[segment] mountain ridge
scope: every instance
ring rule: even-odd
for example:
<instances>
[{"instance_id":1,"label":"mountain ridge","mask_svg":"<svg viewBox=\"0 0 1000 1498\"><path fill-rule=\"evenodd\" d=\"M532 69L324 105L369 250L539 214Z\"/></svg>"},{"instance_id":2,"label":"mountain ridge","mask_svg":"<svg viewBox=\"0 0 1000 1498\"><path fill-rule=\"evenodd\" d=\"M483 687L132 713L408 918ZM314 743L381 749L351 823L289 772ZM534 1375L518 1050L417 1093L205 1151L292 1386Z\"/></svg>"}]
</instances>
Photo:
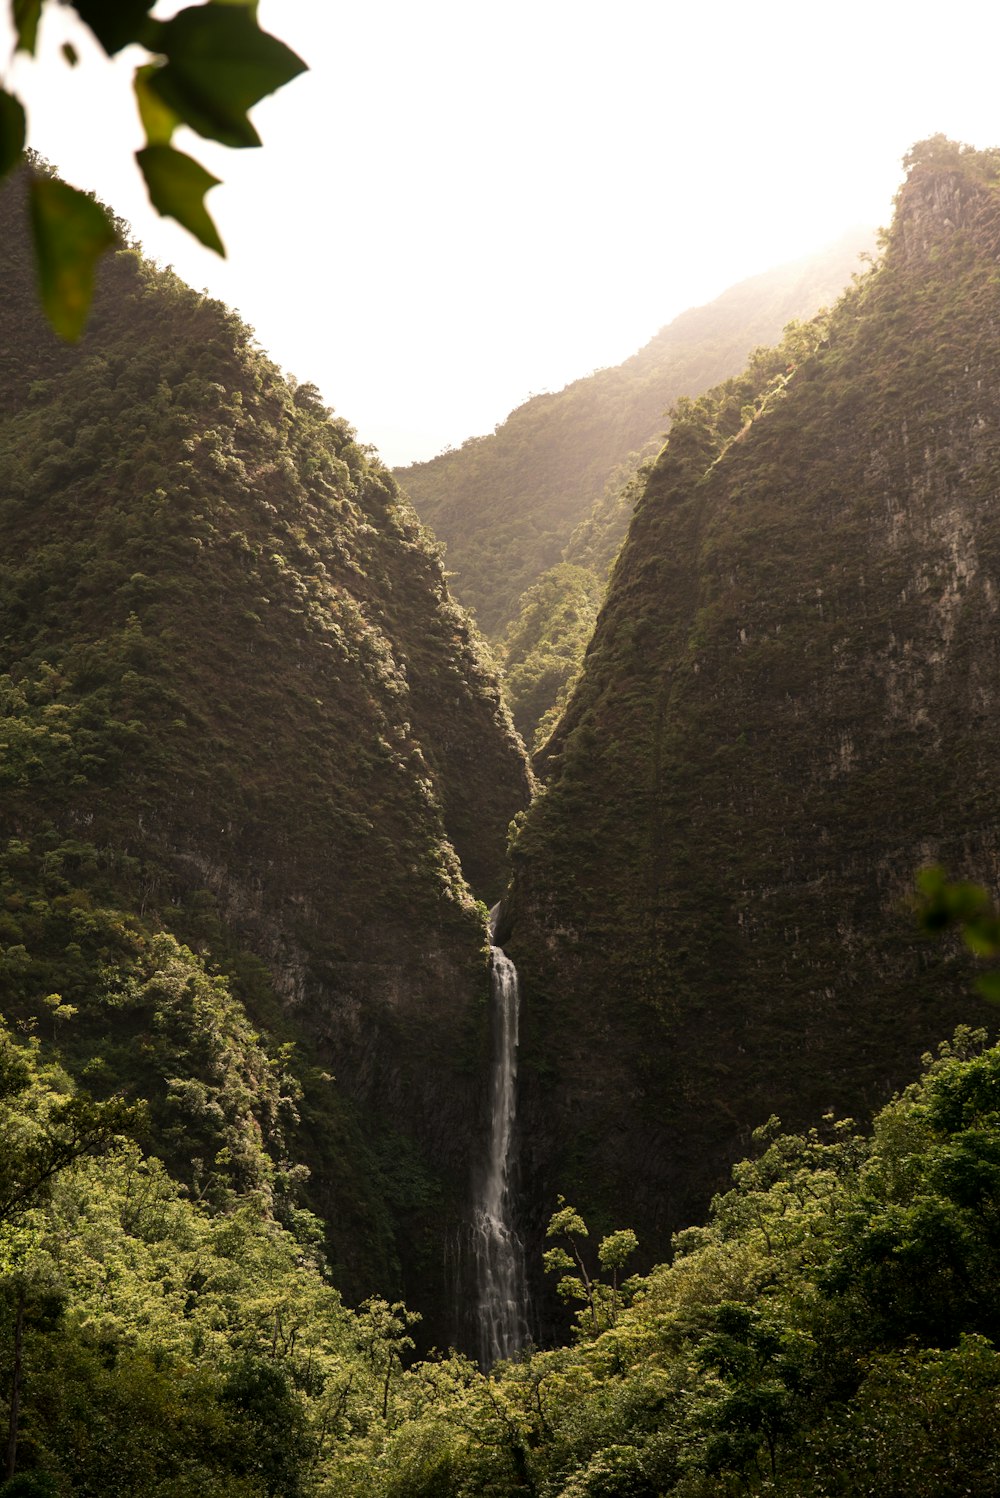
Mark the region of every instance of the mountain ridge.
<instances>
[{"instance_id":1,"label":"mountain ridge","mask_svg":"<svg viewBox=\"0 0 1000 1498\"><path fill-rule=\"evenodd\" d=\"M548 568L558 563L575 527L585 520L618 464L630 464L662 444L669 407L677 397L696 393L739 369L755 345L773 342L788 321L812 315L844 287L863 249L872 243L871 231L851 230L826 250L742 281L708 304L682 312L625 361L574 380L561 391L534 396L515 409L495 429L429 461L393 470L420 514L444 543L460 600L475 609L481 628L494 639L516 615L519 596Z\"/></svg>"},{"instance_id":2,"label":"mountain ridge","mask_svg":"<svg viewBox=\"0 0 1000 1498\"><path fill-rule=\"evenodd\" d=\"M525 1168L537 1240L554 1180L603 1225L625 1218L661 1253L672 1231L696 1218L770 1112L790 1125L883 1102L942 1030L970 1015L960 957L921 945L904 908L917 866L937 857L995 883L999 840L989 789L999 773L985 728L1000 678L996 649L996 426L983 415L996 394L996 157L930 143L915 150L882 263L857 282L821 327L793 330L783 346L756 355L746 374L679 406L669 440L651 471L612 579L581 680L537 765L547 782L518 834L504 943L520 969L524 994Z\"/></svg>"}]
</instances>

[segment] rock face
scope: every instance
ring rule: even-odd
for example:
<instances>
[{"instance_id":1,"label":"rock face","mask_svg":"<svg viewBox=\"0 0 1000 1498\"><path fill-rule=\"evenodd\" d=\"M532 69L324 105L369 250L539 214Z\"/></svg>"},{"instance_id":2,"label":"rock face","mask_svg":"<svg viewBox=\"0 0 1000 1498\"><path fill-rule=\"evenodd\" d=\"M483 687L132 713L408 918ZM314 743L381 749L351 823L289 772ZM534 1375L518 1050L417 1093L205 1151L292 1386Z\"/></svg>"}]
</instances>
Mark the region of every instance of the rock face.
<instances>
[{"instance_id":1,"label":"rock face","mask_svg":"<svg viewBox=\"0 0 1000 1498\"><path fill-rule=\"evenodd\" d=\"M542 757L549 783L522 828L501 939L521 972L526 1194L536 1236L559 1190L601 1225L635 1225L651 1258L664 1254L672 1231L697 1217L756 1127L776 1112L787 1126L816 1123L828 1109L862 1115L914 1071L919 1054L961 1021L989 1021L958 956L917 939L905 904L917 868L931 859L995 885L998 877L1000 510L1000 159L933 140L914 151L882 263L850 291L821 330L797 336L707 397L684 404L640 502L574 698Z\"/></svg>"},{"instance_id":2,"label":"rock face","mask_svg":"<svg viewBox=\"0 0 1000 1498\"><path fill-rule=\"evenodd\" d=\"M0 388L0 623L5 681L0 837L82 839L96 851L95 877L121 904L165 925L232 972L264 963L279 1006L255 1015L336 1080L314 1081L304 1101L304 1148L348 1293L405 1291L417 1308L442 1308L440 1228L468 1210L470 1119L478 1117L488 1048L485 901L498 893L507 824L529 795L524 757L466 618L448 597L439 558L389 474L307 386L291 387L258 351L238 318L123 249L104 270L87 339L75 350L59 346L37 316L17 181L2 196Z\"/></svg>"}]
</instances>

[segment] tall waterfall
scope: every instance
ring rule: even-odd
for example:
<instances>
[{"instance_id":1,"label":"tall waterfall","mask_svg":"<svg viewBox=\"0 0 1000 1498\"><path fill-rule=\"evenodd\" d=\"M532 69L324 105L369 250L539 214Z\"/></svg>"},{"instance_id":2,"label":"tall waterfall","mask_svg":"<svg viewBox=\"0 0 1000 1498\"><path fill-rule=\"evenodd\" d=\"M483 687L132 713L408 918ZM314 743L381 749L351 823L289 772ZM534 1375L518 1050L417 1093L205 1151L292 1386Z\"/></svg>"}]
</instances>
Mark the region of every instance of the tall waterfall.
<instances>
[{"instance_id":1,"label":"tall waterfall","mask_svg":"<svg viewBox=\"0 0 1000 1498\"><path fill-rule=\"evenodd\" d=\"M528 1340L523 1246L512 1225L511 1195L516 1107L519 1002L517 969L500 947L492 946L492 1030L491 1115L488 1159L473 1214L472 1234L476 1276L478 1349L480 1365L485 1368L516 1353ZM491 911L491 936L497 914Z\"/></svg>"}]
</instances>

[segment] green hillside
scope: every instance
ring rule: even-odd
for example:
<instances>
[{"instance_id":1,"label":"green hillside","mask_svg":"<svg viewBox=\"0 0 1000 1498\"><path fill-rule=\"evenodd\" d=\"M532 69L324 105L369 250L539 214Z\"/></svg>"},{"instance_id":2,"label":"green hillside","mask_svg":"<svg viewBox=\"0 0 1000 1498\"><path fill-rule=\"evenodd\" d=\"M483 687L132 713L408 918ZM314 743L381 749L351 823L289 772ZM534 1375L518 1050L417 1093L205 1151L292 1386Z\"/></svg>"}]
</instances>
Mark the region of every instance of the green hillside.
<instances>
[{"instance_id":1,"label":"green hillside","mask_svg":"<svg viewBox=\"0 0 1000 1498\"><path fill-rule=\"evenodd\" d=\"M526 1181L537 1236L555 1183L602 1224L629 1219L656 1251L700 1213L757 1126L773 1112L792 1125L869 1109L901 1082L942 1029L972 1013L951 950L921 946L905 906L917 867L934 858L988 880L995 871L997 751L990 725L1000 678L996 626L1000 533L995 497L1000 451L991 411L1000 397L997 158L930 141L915 153L882 263L850 291L824 325L795 330L779 349L756 355L744 375L678 407L669 441L648 478L574 697L539 761L547 782L516 842L507 946L522 975Z\"/></svg>"},{"instance_id":2,"label":"green hillside","mask_svg":"<svg viewBox=\"0 0 1000 1498\"><path fill-rule=\"evenodd\" d=\"M473 631L447 593L439 559L391 477L309 387L285 383L235 316L124 248L104 270L87 339L72 351L57 343L35 312L17 181L3 195L0 409L0 639L3 648L0 848L5 849L7 1018L54 1031L70 1070L157 1101L149 1141L186 1179L245 1148L226 1131L249 1123L247 1095L273 1111L264 1083L277 1045L294 1041L300 1120L283 1148L312 1167L307 1201L322 1215L344 1292L406 1291L417 1305L444 1313L442 1225L465 1213L487 1029L484 906L499 892L507 824L529 795L524 760ZM238 1033L267 1028L269 1050L223 1037L170 1063L157 999L161 956L184 965L171 941L207 963L210 984L229 978ZM247 1053L231 1085L217 1077L213 1046ZM178 977L181 1007L196 1005L199 979ZM51 992L76 1012L64 1027L48 1013Z\"/></svg>"},{"instance_id":3,"label":"green hillside","mask_svg":"<svg viewBox=\"0 0 1000 1498\"><path fill-rule=\"evenodd\" d=\"M0 196L0 1402L0 1498L931 1498L999 1495L1000 1049L989 1044L969 953L1000 960L1000 919L983 889L928 876L918 920L913 876L931 861L996 887L1000 431L1000 157L935 138L914 148L882 259L837 304L701 396L676 398L669 441L641 469L620 468L527 589L503 642L519 712L544 725L536 787L479 637L448 591L440 554L391 476L309 386L284 380L234 315L123 246L103 270L88 338L73 350L55 342L34 309L20 176ZM491 1317L517 1335L470 1340L513 1355L479 1367L460 1344ZM503 895L496 935L508 952L491 994L485 903ZM596 620L581 676L551 733L545 725ZM601 574L631 518L605 601Z\"/></svg>"}]
</instances>

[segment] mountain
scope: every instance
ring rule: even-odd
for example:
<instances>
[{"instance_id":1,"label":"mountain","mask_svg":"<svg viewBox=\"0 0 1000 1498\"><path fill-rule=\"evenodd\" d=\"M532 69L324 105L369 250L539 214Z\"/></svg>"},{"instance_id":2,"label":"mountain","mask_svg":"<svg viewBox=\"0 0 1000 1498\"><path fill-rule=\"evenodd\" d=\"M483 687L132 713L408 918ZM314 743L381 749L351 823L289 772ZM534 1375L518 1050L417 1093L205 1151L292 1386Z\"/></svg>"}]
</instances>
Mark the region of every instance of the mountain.
<instances>
[{"instance_id":1,"label":"mountain","mask_svg":"<svg viewBox=\"0 0 1000 1498\"><path fill-rule=\"evenodd\" d=\"M1000 695L997 617L1000 595L1000 437L993 414L1000 399L1000 158L935 139L914 150L881 263L851 288L824 323L793 329L779 348L755 355L745 374L678 406L669 441L651 471L617 565L578 688L537 764L547 783L525 819L513 851L514 882L499 936L522 974L522 1164L528 1228L536 1243L559 1190L603 1228L630 1221L652 1257L665 1252L671 1232L697 1219L756 1129L776 1113L787 1127L816 1122L826 1112L862 1114L886 1098L955 1021L982 1016L957 952L921 942L907 904L916 869L932 860L995 884L1000 840L995 801L1000 764L993 724Z\"/></svg>"},{"instance_id":2,"label":"mountain","mask_svg":"<svg viewBox=\"0 0 1000 1498\"><path fill-rule=\"evenodd\" d=\"M386 471L308 387L283 381L235 317L125 248L106 266L87 343L67 351L35 315L19 178L0 196L0 640L0 1358L8 1429L5 1495L453 1498L482 1494L928 1493L997 1490L998 1049L966 1024L876 1118L869 1138L836 1114L885 1100L954 1020L982 1018L959 946L919 941L908 902L915 867L935 857L996 886L1000 434L1000 157L935 138L914 149L883 259L837 306L707 394L679 402L667 447L632 486L638 502L578 688L537 759L548 780L529 809L530 775L473 629L448 596L439 556ZM414 1320L397 1291L425 1312L425 1348L471 1310L553 1331L546 1301L525 1302L510 1222L516 1183L530 1260L542 1255L576 1321L573 1341L482 1369L456 1352L414 1361ZM960 923L996 959L1000 921L975 887L933 881L930 917ZM514 810L510 885L496 932L520 967L505 960L489 1004L484 904L503 881L503 832ZM540 579L531 606L579 632L594 600L569 560L551 597ZM474 1299L461 1251L488 1239ZM600 550L600 517L579 544Z\"/></svg>"},{"instance_id":3,"label":"mountain","mask_svg":"<svg viewBox=\"0 0 1000 1498\"><path fill-rule=\"evenodd\" d=\"M529 797L529 772L474 631L449 596L438 555L391 476L309 386L286 383L235 315L123 247L104 268L87 337L76 349L58 344L37 315L20 177L3 191L0 368L0 632L3 650L0 817L9 1021L51 1029L67 1066L106 1093L123 1084L191 1117L171 1136L157 1127L150 1142L189 1183L198 1172L227 1171L243 1144L223 1137L225 1056L244 1055L233 1076L231 1110L260 1139L252 1104L272 1066L303 1095L280 1148L313 1169L307 1198L326 1223L328 1251L347 1294L406 1292L421 1309L444 1305L444 1231L467 1212L488 1036L485 909L501 888L507 824ZM175 1014L201 1014L202 982L209 982L197 1045ZM68 1024L51 1016L44 996L55 990ZM212 983L229 994L215 1020Z\"/></svg>"},{"instance_id":4,"label":"mountain","mask_svg":"<svg viewBox=\"0 0 1000 1498\"><path fill-rule=\"evenodd\" d=\"M492 640L517 616L520 596L548 569L559 563L574 531L603 500L610 480L612 499L643 454L661 445L670 407L679 397L698 393L739 370L755 345L773 342L790 320L812 317L819 308L837 297L857 267L859 252L871 245L871 232L856 229L826 251L744 281L709 304L683 313L622 365L597 371L556 393L534 396L509 415L493 434L469 439L461 448L395 471L421 517L446 545L449 571L462 604L474 609L481 627ZM611 557L626 528L622 523L615 533Z\"/></svg>"}]
</instances>

